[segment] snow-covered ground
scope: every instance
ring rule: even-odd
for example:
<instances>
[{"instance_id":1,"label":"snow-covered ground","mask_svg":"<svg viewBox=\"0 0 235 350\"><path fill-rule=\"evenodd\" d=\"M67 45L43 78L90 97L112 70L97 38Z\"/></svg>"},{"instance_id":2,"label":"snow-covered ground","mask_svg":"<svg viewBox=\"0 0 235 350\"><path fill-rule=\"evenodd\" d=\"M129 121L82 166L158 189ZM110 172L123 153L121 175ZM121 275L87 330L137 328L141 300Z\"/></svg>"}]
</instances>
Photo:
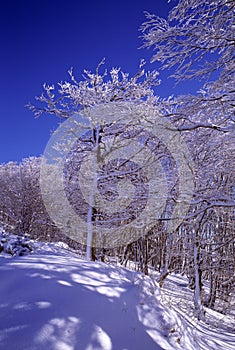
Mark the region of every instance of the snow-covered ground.
<instances>
[{"instance_id":1,"label":"snow-covered ground","mask_svg":"<svg viewBox=\"0 0 235 350\"><path fill-rule=\"evenodd\" d=\"M161 291L153 280L138 273L124 268L99 263L87 262L78 258L75 253L68 250L64 244L38 244L33 253L21 256L0 255L0 349L19 350L123 350L193 349L218 350L235 349L235 334L218 323L218 328L213 328L207 324L195 321L191 315L185 313L184 308L187 303L187 289L183 279L178 276L174 276L166 282L165 287ZM186 295L185 303L177 306L174 300L182 300L182 295Z\"/></svg>"}]
</instances>

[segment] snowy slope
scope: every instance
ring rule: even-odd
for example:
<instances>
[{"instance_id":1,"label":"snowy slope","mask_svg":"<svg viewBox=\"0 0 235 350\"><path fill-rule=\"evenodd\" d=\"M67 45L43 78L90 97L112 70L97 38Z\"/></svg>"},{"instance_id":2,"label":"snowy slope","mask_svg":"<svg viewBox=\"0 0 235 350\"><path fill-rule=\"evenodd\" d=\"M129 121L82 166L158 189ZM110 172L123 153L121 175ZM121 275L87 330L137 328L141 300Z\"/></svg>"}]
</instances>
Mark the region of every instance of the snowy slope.
<instances>
[{"instance_id":1,"label":"snowy slope","mask_svg":"<svg viewBox=\"0 0 235 350\"><path fill-rule=\"evenodd\" d=\"M148 335L147 330L154 330L155 326L148 319L148 314L152 313L141 294L141 288L138 282L138 276L127 270L112 267L97 263L88 263L73 257L66 256L62 254L50 254L46 253L14 258L0 258L0 276L2 282L0 288L1 301L0 306L1 317L0 326L0 349L57 349L63 350L78 349L108 349L172 349L166 336L169 326L163 321L163 314L159 308L155 324L158 326L156 330L157 343Z\"/></svg>"},{"instance_id":2,"label":"snowy slope","mask_svg":"<svg viewBox=\"0 0 235 350\"><path fill-rule=\"evenodd\" d=\"M234 349L232 335L227 335L226 339L221 338L219 342L214 342L213 335L208 338L205 326L198 334L195 329L195 324L185 320L176 312L162 304L159 289L150 279L130 270L98 263L86 262L77 258L75 254L56 244L49 244L38 248L33 254L12 257L8 255L0 255L0 349L19 350L124 350L193 349Z\"/></svg>"}]
</instances>

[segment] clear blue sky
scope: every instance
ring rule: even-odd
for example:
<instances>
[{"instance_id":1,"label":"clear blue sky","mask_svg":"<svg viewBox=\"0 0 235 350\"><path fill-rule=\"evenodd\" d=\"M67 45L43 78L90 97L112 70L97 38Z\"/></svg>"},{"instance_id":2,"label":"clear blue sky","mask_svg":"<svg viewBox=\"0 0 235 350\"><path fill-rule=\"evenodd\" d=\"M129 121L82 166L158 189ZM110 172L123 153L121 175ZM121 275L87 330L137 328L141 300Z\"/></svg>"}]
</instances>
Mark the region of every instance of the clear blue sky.
<instances>
[{"instance_id":1,"label":"clear blue sky","mask_svg":"<svg viewBox=\"0 0 235 350\"><path fill-rule=\"evenodd\" d=\"M53 0L2 0L0 11L1 42L0 69L1 82L0 87L0 115L1 119L0 140L0 163L11 161L19 161L23 158L34 155L38 156L42 154L51 133L58 125L57 117L45 116L35 119L33 115L25 106L28 101L34 102L34 96L41 94L43 82L55 83L68 79L67 70L73 66L76 77L80 79L84 68L94 70L100 60L105 56L107 67L121 66L123 71L133 73L137 70L140 58L150 59L153 51L140 49L141 43L139 28L141 24L145 19L144 10L166 17L169 10L173 5L166 0ZM178 91L173 89L173 83L164 79L165 73L159 75L163 82L157 90L158 95L166 96L183 90L185 85L177 87Z\"/></svg>"}]
</instances>

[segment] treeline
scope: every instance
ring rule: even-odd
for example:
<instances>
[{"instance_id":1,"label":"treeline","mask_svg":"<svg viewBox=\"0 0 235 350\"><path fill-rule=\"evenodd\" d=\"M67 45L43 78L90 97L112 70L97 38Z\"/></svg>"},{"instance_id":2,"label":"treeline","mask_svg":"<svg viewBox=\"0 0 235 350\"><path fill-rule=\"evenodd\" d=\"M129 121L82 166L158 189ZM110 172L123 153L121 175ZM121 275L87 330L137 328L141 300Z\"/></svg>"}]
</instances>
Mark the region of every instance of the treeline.
<instances>
[{"instance_id":1,"label":"treeline","mask_svg":"<svg viewBox=\"0 0 235 350\"><path fill-rule=\"evenodd\" d=\"M31 157L23 160L21 163L11 162L0 165L0 221L1 225L7 232L19 235L27 235L32 239L36 239L42 241L64 241L76 247L76 242L71 242L67 236L63 234L53 222L48 214L44 205L40 189L40 168L41 158Z\"/></svg>"},{"instance_id":2,"label":"treeline","mask_svg":"<svg viewBox=\"0 0 235 350\"><path fill-rule=\"evenodd\" d=\"M160 272L158 283L162 286L166 277L173 272L181 273L187 276L189 281L189 287L195 291L195 307L199 309L202 307L198 303L225 313L231 308L232 299L234 295L235 275L235 243L234 220L234 210L228 206L204 206L203 203L198 202L191 205L186 217L174 232L168 233L164 220L160 220L147 234L136 241L113 249L92 249L92 260L108 261L114 258L125 266L131 261L139 271L148 274L150 268ZM12 162L0 165L0 221L6 231L19 235L26 235L33 239L45 241L64 241L85 256L85 247L70 238L51 221L43 202L39 183L41 158L32 157L24 160L19 164ZM217 185L223 188L223 194L233 192L232 180L227 177L217 176Z\"/></svg>"}]
</instances>

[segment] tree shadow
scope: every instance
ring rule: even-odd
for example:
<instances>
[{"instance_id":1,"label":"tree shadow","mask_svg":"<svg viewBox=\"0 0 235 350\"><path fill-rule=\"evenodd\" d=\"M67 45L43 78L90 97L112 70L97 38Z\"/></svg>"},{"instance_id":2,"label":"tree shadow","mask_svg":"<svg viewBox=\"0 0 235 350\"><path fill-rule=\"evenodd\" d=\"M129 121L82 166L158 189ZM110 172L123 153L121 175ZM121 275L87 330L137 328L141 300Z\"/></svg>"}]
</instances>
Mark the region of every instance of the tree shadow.
<instances>
[{"instance_id":1,"label":"tree shadow","mask_svg":"<svg viewBox=\"0 0 235 350\"><path fill-rule=\"evenodd\" d=\"M131 272L120 269L118 273L116 268L97 263L89 265L81 260L64 256L34 255L19 258L1 259L0 272L0 349L33 350L43 349L62 350L124 350L141 349L153 350L164 349L148 335L147 329L139 319L136 306L139 302L138 288L130 280Z\"/></svg>"}]
</instances>

